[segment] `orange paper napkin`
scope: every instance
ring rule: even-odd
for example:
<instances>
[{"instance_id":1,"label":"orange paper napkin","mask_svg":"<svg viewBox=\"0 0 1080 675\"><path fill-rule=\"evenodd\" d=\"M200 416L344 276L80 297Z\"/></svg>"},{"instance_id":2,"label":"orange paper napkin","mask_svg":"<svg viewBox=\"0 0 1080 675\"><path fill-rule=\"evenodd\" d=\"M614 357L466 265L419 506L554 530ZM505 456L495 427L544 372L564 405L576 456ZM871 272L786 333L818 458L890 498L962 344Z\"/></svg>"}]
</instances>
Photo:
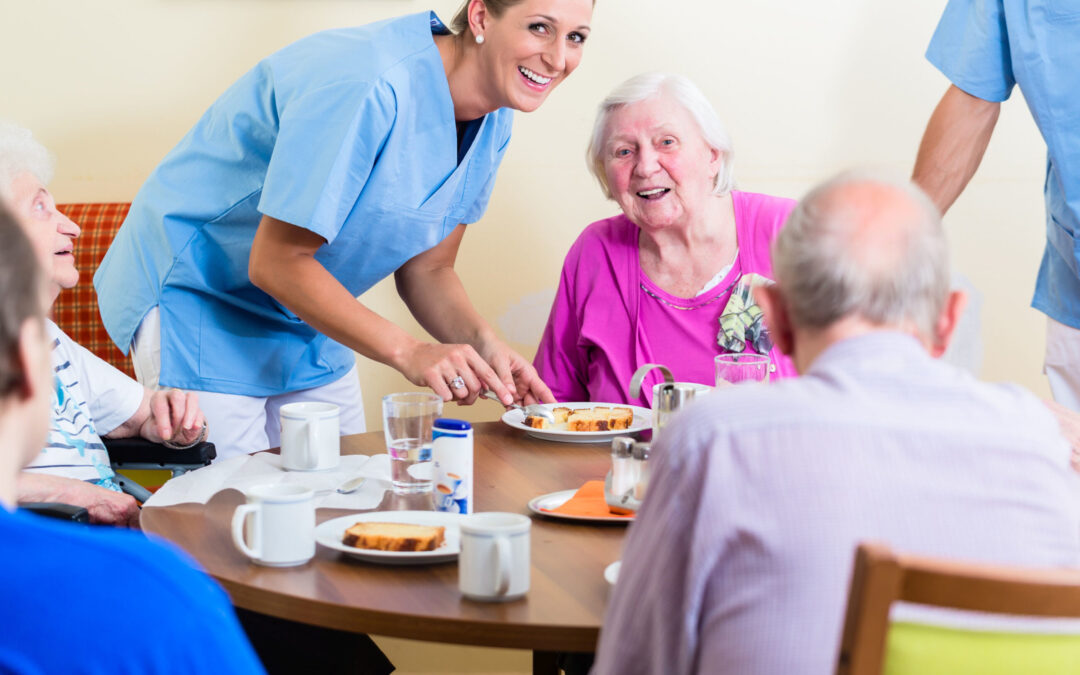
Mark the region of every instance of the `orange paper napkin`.
<instances>
[{"instance_id":1,"label":"orange paper napkin","mask_svg":"<svg viewBox=\"0 0 1080 675\"><path fill-rule=\"evenodd\" d=\"M596 480L587 482L565 503L554 509L541 509L546 511L568 515L601 518L609 518L618 519L633 518L635 514L618 515L611 512L606 504L603 491L604 485L603 481Z\"/></svg>"}]
</instances>

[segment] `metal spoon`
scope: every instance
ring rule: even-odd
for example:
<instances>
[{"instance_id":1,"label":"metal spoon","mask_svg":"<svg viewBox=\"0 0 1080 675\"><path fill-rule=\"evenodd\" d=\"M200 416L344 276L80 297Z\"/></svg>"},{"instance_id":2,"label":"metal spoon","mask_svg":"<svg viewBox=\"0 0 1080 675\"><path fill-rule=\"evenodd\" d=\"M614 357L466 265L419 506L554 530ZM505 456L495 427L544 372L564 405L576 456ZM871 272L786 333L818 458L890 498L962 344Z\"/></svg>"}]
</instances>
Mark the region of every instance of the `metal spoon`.
<instances>
[{"instance_id":1,"label":"metal spoon","mask_svg":"<svg viewBox=\"0 0 1080 675\"><path fill-rule=\"evenodd\" d=\"M362 476L347 481L337 488L336 487L336 492L342 494L349 494L359 489L366 480L366 477Z\"/></svg>"},{"instance_id":2,"label":"metal spoon","mask_svg":"<svg viewBox=\"0 0 1080 675\"><path fill-rule=\"evenodd\" d=\"M554 425L555 419L551 410L541 404L534 404L527 406L523 406L511 402L510 407L521 411L525 417L531 416L543 418ZM485 390L481 392L480 396L496 401L502 404L502 402L494 392L490 390Z\"/></svg>"}]
</instances>

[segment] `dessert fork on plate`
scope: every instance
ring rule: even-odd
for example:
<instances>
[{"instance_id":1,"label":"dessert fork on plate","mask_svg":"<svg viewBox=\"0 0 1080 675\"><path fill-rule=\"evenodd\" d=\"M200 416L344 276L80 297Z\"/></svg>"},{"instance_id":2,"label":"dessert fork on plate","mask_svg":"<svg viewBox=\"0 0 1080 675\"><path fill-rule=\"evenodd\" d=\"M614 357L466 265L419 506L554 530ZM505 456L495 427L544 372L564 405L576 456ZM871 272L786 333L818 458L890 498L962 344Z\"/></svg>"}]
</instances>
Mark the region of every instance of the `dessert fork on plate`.
<instances>
[{"instance_id":1,"label":"dessert fork on plate","mask_svg":"<svg viewBox=\"0 0 1080 675\"><path fill-rule=\"evenodd\" d=\"M525 417L531 416L543 418L554 425L555 421L554 416L550 409L541 404L532 404L528 406L522 406L516 403L512 403L508 406L521 411ZM482 390L480 396L496 401L502 404L502 402L494 392L490 390Z\"/></svg>"}]
</instances>

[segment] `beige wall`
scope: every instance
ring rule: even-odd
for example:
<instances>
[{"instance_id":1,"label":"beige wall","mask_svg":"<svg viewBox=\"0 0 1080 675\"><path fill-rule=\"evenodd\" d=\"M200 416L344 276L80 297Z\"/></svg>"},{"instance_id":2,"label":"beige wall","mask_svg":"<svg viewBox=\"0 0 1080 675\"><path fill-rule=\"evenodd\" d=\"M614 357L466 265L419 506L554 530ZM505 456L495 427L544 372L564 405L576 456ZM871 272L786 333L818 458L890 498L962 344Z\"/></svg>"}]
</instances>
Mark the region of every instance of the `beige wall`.
<instances>
[{"instance_id":1,"label":"beige wall","mask_svg":"<svg viewBox=\"0 0 1080 675\"><path fill-rule=\"evenodd\" d=\"M737 178L743 189L797 197L814 182L853 164L870 164L908 173L925 122L947 82L922 57L944 1L800 0L599 0L583 65L537 113L520 116L486 217L471 228L460 256L459 270L479 309L524 353L532 355L565 252L585 223L614 213L586 172L582 156L595 105L614 84L642 70L673 70L692 77L712 99L735 141ZM149 171L228 84L269 52L317 29L360 23L432 7L449 21L457 0L159 0L0 0L0 116L29 126L60 159L52 189L59 201L130 200ZM1028 307L1041 252L1043 225L1041 194L1045 148L1019 96L1007 104L980 173L946 220L957 266L983 291L984 377L1015 380L1043 393L1045 380L1040 374L1043 318ZM387 392L414 388L389 368L360 360L370 427L378 429L378 397ZM373 309L419 333L387 282L362 297ZM494 419L499 410L493 402L459 414L473 420Z\"/></svg>"}]
</instances>

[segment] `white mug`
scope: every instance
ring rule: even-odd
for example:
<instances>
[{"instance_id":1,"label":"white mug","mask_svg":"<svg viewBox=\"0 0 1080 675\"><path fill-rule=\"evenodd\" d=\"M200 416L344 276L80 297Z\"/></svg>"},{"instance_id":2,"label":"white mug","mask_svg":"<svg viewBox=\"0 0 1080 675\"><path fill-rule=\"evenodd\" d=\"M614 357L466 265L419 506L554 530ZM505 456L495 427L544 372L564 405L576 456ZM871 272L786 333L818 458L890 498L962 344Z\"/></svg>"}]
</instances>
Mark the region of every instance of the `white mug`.
<instances>
[{"instance_id":1,"label":"white mug","mask_svg":"<svg viewBox=\"0 0 1080 675\"><path fill-rule=\"evenodd\" d=\"M336 469L340 462L339 406L321 402L298 402L284 405L280 407L282 465L286 470L303 471L318 471Z\"/></svg>"},{"instance_id":2,"label":"white mug","mask_svg":"<svg viewBox=\"0 0 1080 675\"><path fill-rule=\"evenodd\" d=\"M248 503L238 507L234 513L232 524L232 535L234 543L241 552L258 564L269 566L282 567L304 564L315 555L315 512L312 489L297 485L276 484L251 487L246 493Z\"/></svg>"},{"instance_id":3,"label":"white mug","mask_svg":"<svg viewBox=\"0 0 1080 675\"><path fill-rule=\"evenodd\" d=\"M530 552L530 536L531 520L524 515L511 513L487 512L470 514L460 520L459 589L466 598L484 601L507 601L523 597L529 590L531 561Z\"/></svg>"}]
</instances>

